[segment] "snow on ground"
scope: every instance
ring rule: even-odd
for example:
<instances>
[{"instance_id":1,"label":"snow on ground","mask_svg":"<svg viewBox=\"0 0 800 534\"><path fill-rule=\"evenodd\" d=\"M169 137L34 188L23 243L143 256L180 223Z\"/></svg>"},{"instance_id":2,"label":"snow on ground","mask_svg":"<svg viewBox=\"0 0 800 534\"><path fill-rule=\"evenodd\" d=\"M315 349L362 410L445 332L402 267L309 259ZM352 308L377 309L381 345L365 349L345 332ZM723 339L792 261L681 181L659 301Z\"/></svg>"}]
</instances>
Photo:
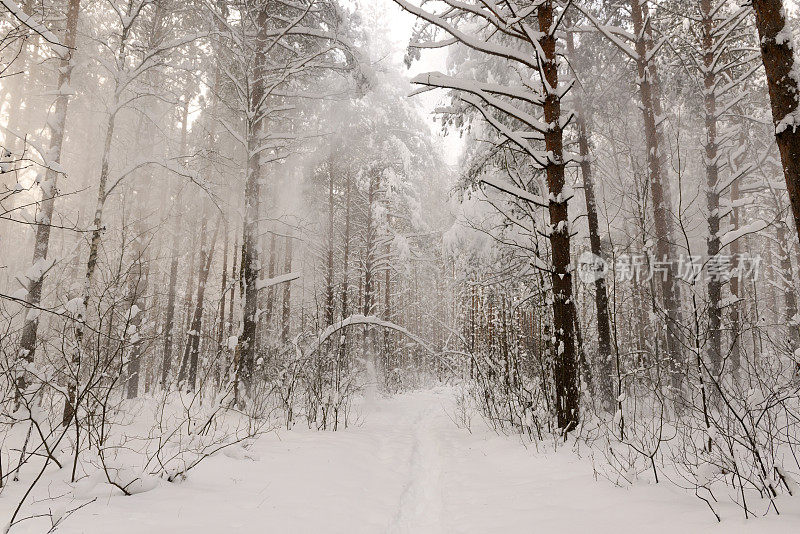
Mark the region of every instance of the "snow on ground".
<instances>
[{"instance_id":1,"label":"snow on ground","mask_svg":"<svg viewBox=\"0 0 800 534\"><path fill-rule=\"evenodd\" d=\"M209 458L181 484L161 483L155 490L129 497L106 497L74 513L57 531L61 533L169 534L240 533L556 533L612 533L790 532L800 524L800 512L796 502L782 502L784 508L791 504L796 512L746 522L730 504L720 525L700 500L666 483L619 488L602 479L595 480L590 460L577 456L566 446L555 452L544 452L513 437L498 436L473 420L472 433L457 427L449 417L455 411L452 389L433 389L377 400L361 411L361 424L340 432L283 431L262 437L253 446L255 460L232 454ZM14 532L35 532L21 525Z\"/></svg>"}]
</instances>

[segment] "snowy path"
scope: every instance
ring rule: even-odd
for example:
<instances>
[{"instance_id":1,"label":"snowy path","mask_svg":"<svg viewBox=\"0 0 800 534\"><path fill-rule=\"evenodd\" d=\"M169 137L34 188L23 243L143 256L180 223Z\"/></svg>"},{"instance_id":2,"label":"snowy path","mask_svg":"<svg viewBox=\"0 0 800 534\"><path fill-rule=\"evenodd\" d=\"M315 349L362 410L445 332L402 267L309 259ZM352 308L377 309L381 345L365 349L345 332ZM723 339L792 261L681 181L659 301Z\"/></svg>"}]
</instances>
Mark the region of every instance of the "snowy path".
<instances>
[{"instance_id":1,"label":"snowy path","mask_svg":"<svg viewBox=\"0 0 800 534\"><path fill-rule=\"evenodd\" d=\"M784 532L798 517L784 517L790 524L771 518L748 523L732 517L719 526L698 500L666 485L621 489L593 478L590 462L566 451L538 453L513 438L496 436L484 429L471 434L454 426L447 414L453 403L447 391L424 391L379 401L363 415L364 425L342 432L286 431L260 439L254 447L260 459L256 461L219 456L206 461L184 484L164 485L150 492L130 497L115 497L91 505L70 518L58 532L67 534L88 533L142 534L176 533L474 533L539 532L543 533L636 532Z\"/></svg>"}]
</instances>

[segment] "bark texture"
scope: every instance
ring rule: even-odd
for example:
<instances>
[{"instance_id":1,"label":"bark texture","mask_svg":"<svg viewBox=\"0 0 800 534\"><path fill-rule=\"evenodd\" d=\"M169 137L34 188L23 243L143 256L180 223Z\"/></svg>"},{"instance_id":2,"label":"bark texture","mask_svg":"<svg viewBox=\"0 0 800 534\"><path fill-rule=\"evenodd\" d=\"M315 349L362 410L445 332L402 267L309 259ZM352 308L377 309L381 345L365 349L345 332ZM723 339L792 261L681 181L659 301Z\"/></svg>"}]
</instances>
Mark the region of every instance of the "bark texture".
<instances>
[{"instance_id":1,"label":"bark texture","mask_svg":"<svg viewBox=\"0 0 800 534\"><path fill-rule=\"evenodd\" d=\"M648 0L630 0L631 13L634 31L636 38L635 45L638 82L644 123L650 191L652 196L656 244L655 249L657 262L665 262L671 272L674 260L674 227L671 216L671 203L669 189L665 184L665 172L662 150L664 145L661 124L664 119L659 90L657 69L652 56L654 48ZM671 362L672 384L676 387L681 387L683 375L683 361L679 335L680 315L680 295L676 277L670 273L659 278L666 325L666 349Z\"/></svg>"},{"instance_id":2,"label":"bark texture","mask_svg":"<svg viewBox=\"0 0 800 534\"><path fill-rule=\"evenodd\" d=\"M572 300L572 278L570 262L570 227L568 213L568 204L563 194L565 179L563 152L563 129L561 125L561 103L558 88L558 64L555 33L552 29L556 21L552 0L545 0L539 7L537 13L540 32L539 44L543 52L542 73L546 84L545 91L544 112L545 122L551 125L545 134L545 143L549 156L546 171L550 200L548 208L551 228L549 237L551 248L553 268L551 279L554 296L553 309L555 346L554 369L557 423L559 428L565 431L573 429L579 423L579 388L574 329L574 306Z\"/></svg>"},{"instance_id":3,"label":"bark texture","mask_svg":"<svg viewBox=\"0 0 800 534\"><path fill-rule=\"evenodd\" d=\"M605 277L601 277L594 281L595 289L596 322L598 335L598 367L599 375L597 382L602 402L607 409L611 409L615 397L614 392L614 372L610 318L608 306L608 292ZM591 251L594 256L604 259L600 234L590 150L588 128L582 96L576 92L574 96L581 174L583 183ZM577 56L572 32L566 33L568 55L574 62Z\"/></svg>"},{"instance_id":4,"label":"bark texture","mask_svg":"<svg viewBox=\"0 0 800 534\"><path fill-rule=\"evenodd\" d=\"M59 172L48 167L42 187L42 199L39 203L33 257L32 265L44 266L48 255L55 198L58 192L57 185ZM66 120L69 102L69 94L59 93L56 99L53 117L49 123L50 137L49 157L55 163L60 163L66 125ZM20 356L27 362L33 362L35 357L39 319L40 315L36 314L25 320L22 331ZM72 51L75 47L80 9L80 0L69 0L67 6L65 30L62 43ZM26 300L32 307L38 307L41 301L43 284L46 272L41 269L28 283ZM73 65L71 53L61 57L59 63L58 90L69 88ZM17 381L18 392L24 390L26 386L24 374Z\"/></svg>"},{"instance_id":5,"label":"bark texture","mask_svg":"<svg viewBox=\"0 0 800 534\"><path fill-rule=\"evenodd\" d=\"M786 183L796 227L800 236L800 138L798 110L799 85L795 68L791 31L786 24L785 13L782 0L752 0L760 42L761 55L764 65L770 99L776 140L780 153Z\"/></svg>"}]
</instances>

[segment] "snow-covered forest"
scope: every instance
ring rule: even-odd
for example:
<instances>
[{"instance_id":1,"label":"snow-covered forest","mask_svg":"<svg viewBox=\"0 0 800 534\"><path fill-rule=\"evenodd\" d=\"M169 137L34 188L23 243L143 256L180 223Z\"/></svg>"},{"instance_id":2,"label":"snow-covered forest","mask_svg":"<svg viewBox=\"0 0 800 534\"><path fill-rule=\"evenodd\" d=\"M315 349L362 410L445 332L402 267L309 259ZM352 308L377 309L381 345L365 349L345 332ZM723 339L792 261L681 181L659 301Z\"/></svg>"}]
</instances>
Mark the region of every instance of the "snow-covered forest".
<instances>
[{"instance_id":1,"label":"snow-covered forest","mask_svg":"<svg viewBox=\"0 0 800 534\"><path fill-rule=\"evenodd\" d=\"M793 42L800 37L800 3L782 0L0 0L0 526L4 533L431 532L791 532L800 528L800 131L800 69Z\"/></svg>"}]
</instances>

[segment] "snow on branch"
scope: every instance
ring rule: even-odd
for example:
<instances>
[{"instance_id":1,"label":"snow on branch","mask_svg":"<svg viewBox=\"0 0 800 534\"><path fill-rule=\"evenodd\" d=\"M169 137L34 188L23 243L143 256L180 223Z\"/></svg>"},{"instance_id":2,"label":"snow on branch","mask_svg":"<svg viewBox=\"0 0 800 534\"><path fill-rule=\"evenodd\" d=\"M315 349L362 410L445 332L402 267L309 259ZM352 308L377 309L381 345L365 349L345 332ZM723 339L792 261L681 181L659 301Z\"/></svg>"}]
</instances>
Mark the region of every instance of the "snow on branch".
<instances>
[{"instance_id":1,"label":"snow on branch","mask_svg":"<svg viewBox=\"0 0 800 534\"><path fill-rule=\"evenodd\" d=\"M763 220L758 220L733 230L727 232L720 237L720 248L724 247L736 241L742 237L762 231L768 227L769 223Z\"/></svg>"},{"instance_id":2,"label":"snow on branch","mask_svg":"<svg viewBox=\"0 0 800 534\"><path fill-rule=\"evenodd\" d=\"M442 87L463 90L475 93L485 93L504 96L524 101L537 106L542 106L544 103L544 98L538 94L522 87L511 87L498 84L486 83L475 81L467 81L437 72L431 72L418 75L410 81L413 83L427 86L431 88Z\"/></svg>"},{"instance_id":3,"label":"snow on branch","mask_svg":"<svg viewBox=\"0 0 800 534\"><path fill-rule=\"evenodd\" d=\"M530 139L538 139L530 133L532 132L519 132L513 131L487 111L481 104L477 98L469 94L462 94L461 99L474 107L482 114L486 121L508 139L519 146L523 150L542 168L546 167L548 158L548 153L534 149L528 141Z\"/></svg>"},{"instance_id":4,"label":"snow on branch","mask_svg":"<svg viewBox=\"0 0 800 534\"><path fill-rule=\"evenodd\" d=\"M429 353L434 354L434 351L422 340L410 332L405 328L389 321L386 321L374 316L366 316L358 314L354 314L329 326L322 331L307 350L307 354L311 354L317 351L322 344L336 332L346 327L356 325L373 325L399 332L414 341ZM294 342L298 355L303 355L298 345L299 335Z\"/></svg>"},{"instance_id":5,"label":"snow on branch","mask_svg":"<svg viewBox=\"0 0 800 534\"><path fill-rule=\"evenodd\" d=\"M0 3L9 11L11 15L44 39L57 54L63 58L69 54L69 49L61 43L58 37L49 30L41 23L37 21L25 13L23 9L13 0L0 0Z\"/></svg>"},{"instance_id":6,"label":"snow on branch","mask_svg":"<svg viewBox=\"0 0 800 534\"><path fill-rule=\"evenodd\" d=\"M256 281L256 290L260 290L284 283L287 283L300 278L300 273L295 272L291 272L276 277L265 279L260 279Z\"/></svg>"},{"instance_id":7,"label":"snow on branch","mask_svg":"<svg viewBox=\"0 0 800 534\"><path fill-rule=\"evenodd\" d=\"M197 172L187 168L179 163L179 158L165 159L155 158L153 159L143 159L133 163L119 172L114 178L105 193L103 200L109 198L112 192L127 178L137 171L148 166L158 166L176 175L186 178L209 194L209 189L207 181Z\"/></svg>"},{"instance_id":8,"label":"snow on branch","mask_svg":"<svg viewBox=\"0 0 800 534\"><path fill-rule=\"evenodd\" d=\"M501 86L493 84L484 84L469 80L464 80L434 72L429 72L414 77L411 82L418 85L423 85L436 88L447 88L473 94L492 107L520 121L538 132L544 133L549 129L547 125L532 115L508 102L504 101L493 94L505 94L514 93L516 98L520 98L523 91L507 88L505 93L500 92ZM533 93L529 93L524 100L538 104L542 100Z\"/></svg>"},{"instance_id":9,"label":"snow on branch","mask_svg":"<svg viewBox=\"0 0 800 534\"><path fill-rule=\"evenodd\" d=\"M392 0L406 11L435 26L442 29L467 47L494 56L513 60L533 69L538 69L538 58L536 54L529 54L517 49L491 42L484 41L461 31L446 20L440 15L432 13L405 0Z\"/></svg>"},{"instance_id":10,"label":"snow on branch","mask_svg":"<svg viewBox=\"0 0 800 534\"><path fill-rule=\"evenodd\" d=\"M548 207L549 204L541 196L533 194L523 189L513 185L505 183L494 178L488 177L480 178L480 182L481 182L520 199L540 207Z\"/></svg>"},{"instance_id":11,"label":"snow on branch","mask_svg":"<svg viewBox=\"0 0 800 534\"><path fill-rule=\"evenodd\" d=\"M588 18L592 25L628 57L635 61L639 61L640 57L638 53L621 39L623 38L631 41L635 41L635 36L626 32L620 28L608 26L602 23L587 10L580 6L579 1L571 4Z\"/></svg>"}]
</instances>

